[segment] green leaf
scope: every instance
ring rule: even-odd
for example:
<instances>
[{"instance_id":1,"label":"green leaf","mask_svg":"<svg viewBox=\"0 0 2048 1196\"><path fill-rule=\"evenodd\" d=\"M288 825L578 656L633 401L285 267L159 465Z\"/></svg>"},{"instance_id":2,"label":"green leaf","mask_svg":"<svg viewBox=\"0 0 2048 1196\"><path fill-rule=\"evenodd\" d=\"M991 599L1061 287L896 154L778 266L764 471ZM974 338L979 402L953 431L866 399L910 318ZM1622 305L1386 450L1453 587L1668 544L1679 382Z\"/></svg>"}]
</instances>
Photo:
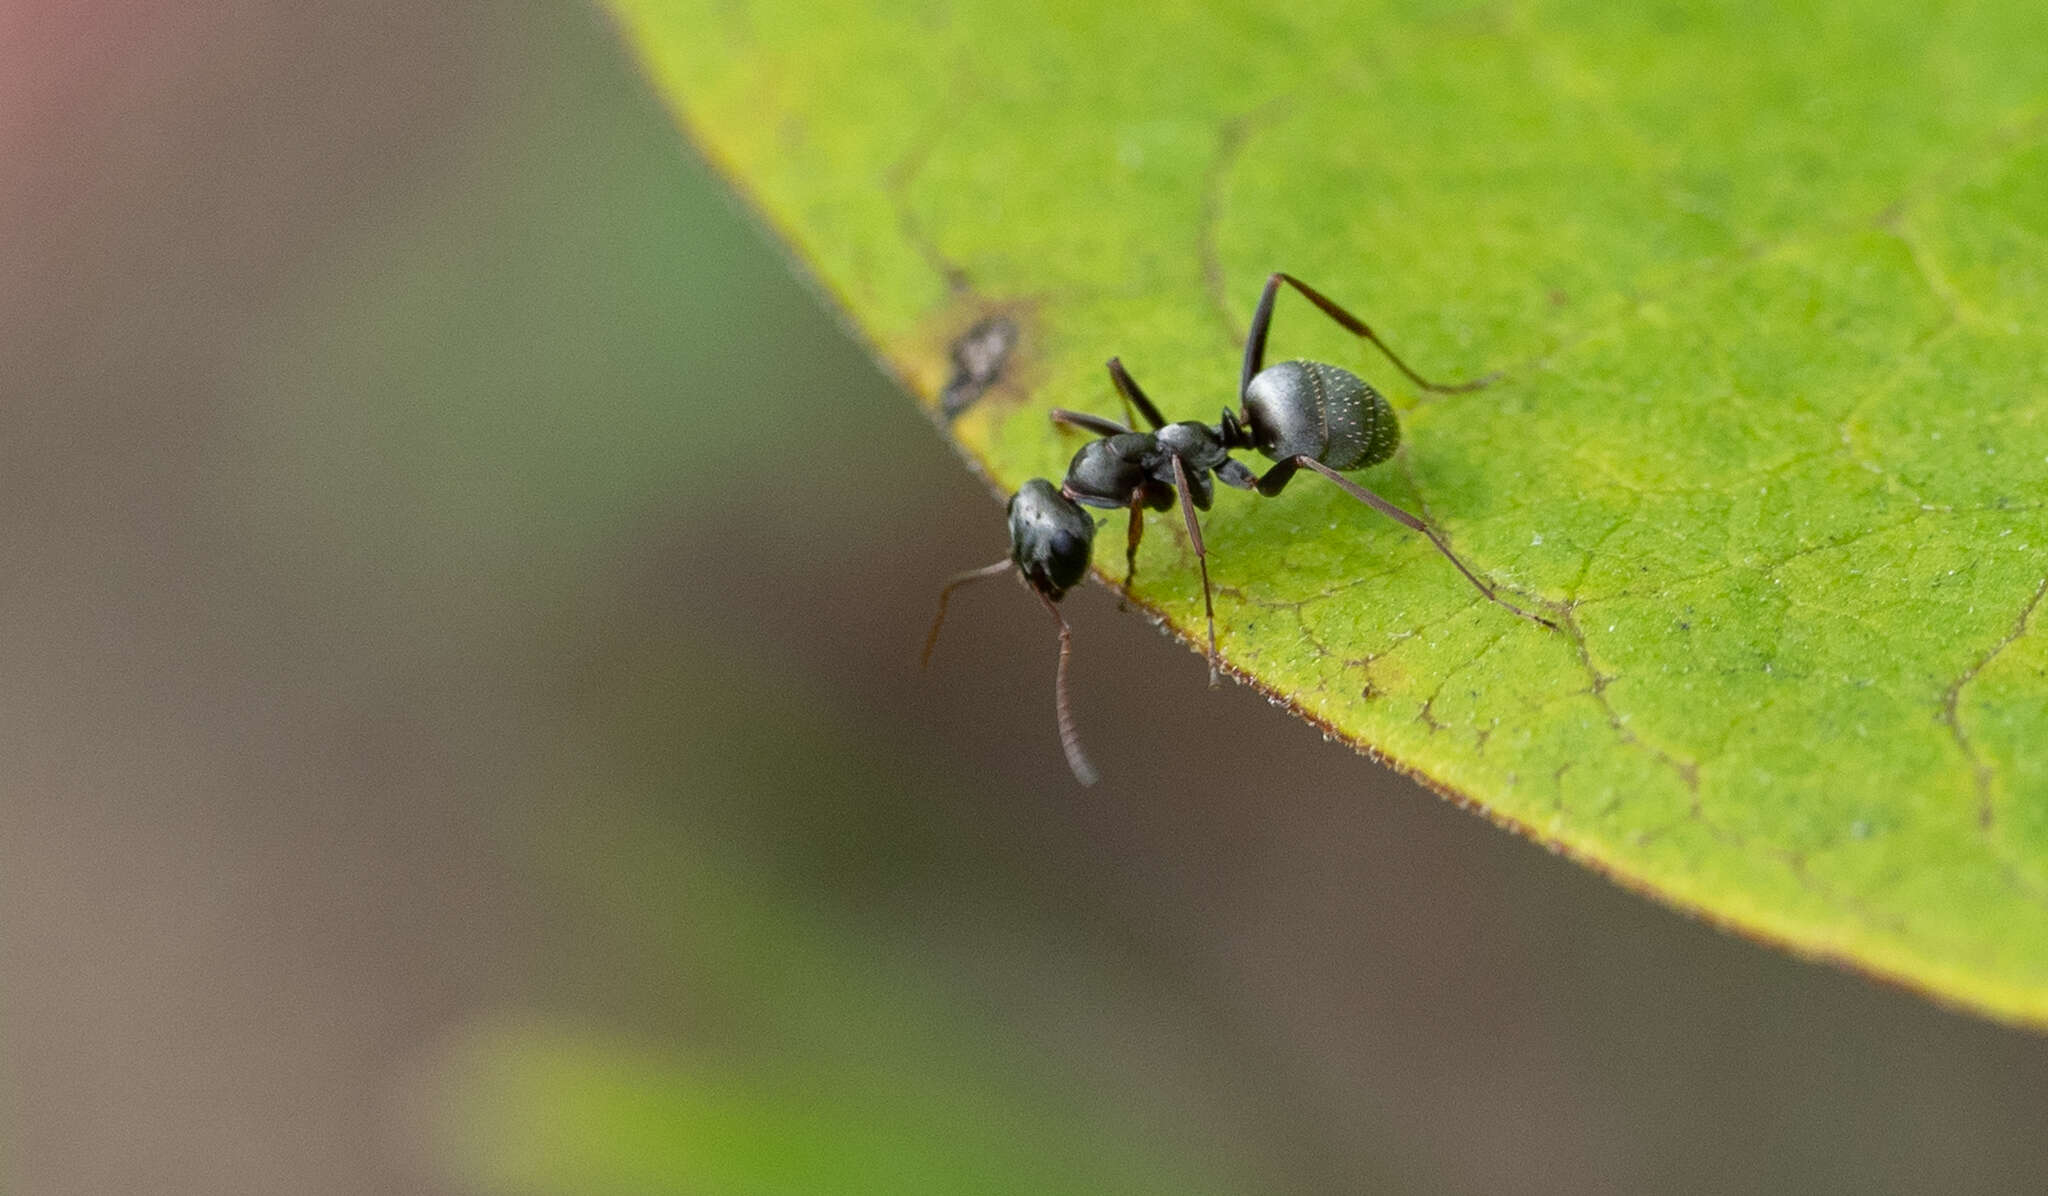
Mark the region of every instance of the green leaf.
<instances>
[{"instance_id":1,"label":"green leaf","mask_svg":"<svg viewBox=\"0 0 2048 1196\"><path fill-rule=\"evenodd\" d=\"M855 939L817 915L814 893L801 902L768 892L758 869L706 848L702 818L683 820L640 795L607 793L601 784L570 811L532 826L534 861L557 908L589 905L574 925L601 928L599 956L614 964L651 960L665 984L657 1004L695 1024L680 1040L640 1038L569 1017L502 1011L469 1019L424 1070L421 1108L432 1154L467 1190L526 1193L907 1194L1205 1193L1250 1190L1198 1147L1165 1148L1177 1131L1157 1127L1141 1103L1120 1103L1085 1070L1011 1034L884 945ZM748 742L789 757L788 736L760 732L776 715L742 690L680 696L708 707L688 720L704 742ZM716 784L765 803L773 798L747 789L758 768ZM827 758L857 760L852 744L810 744Z\"/></svg>"},{"instance_id":2,"label":"green leaf","mask_svg":"<svg viewBox=\"0 0 2048 1196\"><path fill-rule=\"evenodd\" d=\"M1339 363L1374 380L1403 414L1401 453L1360 479L1429 518L1480 571L1565 624L1555 635L1484 603L1426 543L1311 477L1272 502L1226 490L1205 520L1224 653L1233 669L1325 727L1509 825L1677 905L1806 954L1843 961L1996 1017L2048 1024L2048 654L2035 613L2048 583L2048 352L2048 70L2032 6L1838 3L1136 6L999 2L914 8L824 0L612 0L632 43L694 137L747 193L914 390L932 402L949 374L948 343L982 316L1005 314L1022 333L1005 375L951 429L1000 488L1061 472L1078 441L1048 426L1047 407L1117 411L1100 363L1118 353L1172 416L1210 419L1233 396L1244 320L1268 270L1291 270L1358 311L1427 376L1505 375L1476 394L1428 397L1298 299L1282 299L1273 352ZM1151 519L1136 595L1186 637L1201 627L1195 565L1172 513ZM1005 542L992 508L990 556Z\"/></svg>"},{"instance_id":3,"label":"green leaf","mask_svg":"<svg viewBox=\"0 0 2048 1196\"><path fill-rule=\"evenodd\" d=\"M849 1071L840 1060L729 1060L663 1052L649 1043L596 1032L571 1022L499 1016L468 1024L450 1044L433 1075L432 1146L456 1177L485 1191L577 1194L692 1192L727 1194L980 1193L1196 1193L1216 1190L1189 1177L1181 1160L1145 1158L1137 1147L1085 1126L1052 1127L1020 1116L1014 1093L962 1092L961 1077L936 1069L927 1087L905 1086L903 1068Z\"/></svg>"}]
</instances>

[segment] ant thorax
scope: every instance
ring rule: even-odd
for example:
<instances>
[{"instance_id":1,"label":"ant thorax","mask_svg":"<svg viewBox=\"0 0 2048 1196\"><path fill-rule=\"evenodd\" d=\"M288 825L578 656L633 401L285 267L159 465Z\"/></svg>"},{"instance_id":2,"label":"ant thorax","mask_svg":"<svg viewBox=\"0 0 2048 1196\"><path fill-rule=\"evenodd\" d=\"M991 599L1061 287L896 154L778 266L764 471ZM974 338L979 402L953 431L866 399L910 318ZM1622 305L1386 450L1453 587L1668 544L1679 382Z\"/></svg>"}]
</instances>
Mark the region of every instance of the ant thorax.
<instances>
[{"instance_id":1,"label":"ant thorax","mask_svg":"<svg viewBox=\"0 0 2048 1196\"><path fill-rule=\"evenodd\" d=\"M1158 438L1150 433L1126 432L1100 438L1085 445L1074 455L1060 490L1068 499L1090 506L1113 509L1125 508L1136 502L1155 509L1163 509L1173 501L1170 488L1163 493L1158 473L1162 459Z\"/></svg>"},{"instance_id":2,"label":"ant thorax","mask_svg":"<svg viewBox=\"0 0 2048 1196\"><path fill-rule=\"evenodd\" d=\"M1211 471L1226 457L1227 453L1218 430L1195 421L1185 421L1167 425L1156 432L1155 437L1161 450L1179 456L1190 471Z\"/></svg>"}]
</instances>

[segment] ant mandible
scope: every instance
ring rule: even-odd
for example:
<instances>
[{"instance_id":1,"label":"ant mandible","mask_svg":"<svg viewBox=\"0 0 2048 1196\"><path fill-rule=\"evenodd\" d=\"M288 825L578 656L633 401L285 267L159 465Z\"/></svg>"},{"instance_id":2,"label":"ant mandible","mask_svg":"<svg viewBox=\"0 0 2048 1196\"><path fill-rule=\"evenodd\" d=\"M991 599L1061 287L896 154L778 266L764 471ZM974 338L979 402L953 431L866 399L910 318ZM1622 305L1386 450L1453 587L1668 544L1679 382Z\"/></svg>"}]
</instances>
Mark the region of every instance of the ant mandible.
<instances>
[{"instance_id":1,"label":"ant mandible","mask_svg":"<svg viewBox=\"0 0 2048 1196\"><path fill-rule=\"evenodd\" d=\"M1116 357L1106 365L1128 416L1134 407L1151 431L1090 414L1055 408L1051 420L1098 435L1076 453L1059 488L1044 479L1028 480L1007 504L1012 553L1006 560L956 576L944 586L923 655L928 663L954 588L1015 569L1059 624L1060 652L1056 681L1056 709L1062 745L1077 780L1091 785L1097 777L1081 749L1072 719L1066 680L1072 632L1056 604L1087 575L1096 527L1084 508L1129 509L1124 590L1129 592L1143 530L1143 512L1180 506L1203 581L1211 686L1218 681L1217 639L1205 548L1195 511L1211 508L1215 482L1276 497L1302 468L1323 475L1358 500L1427 538L1485 598L1515 614L1555 630L1555 624L1507 601L1461 561L1439 534L1423 521L1342 474L1386 461L1399 443L1398 421L1386 398L1356 375L1335 365L1298 359L1264 366L1266 343L1278 289L1286 283L1349 332L1371 343L1416 386L1434 393L1465 393L1488 385L1492 376L1449 386L1420 377L1361 320L1298 278L1275 271L1265 284L1246 340L1239 389L1240 413L1225 408L1217 426L1191 421L1169 423ZM1261 476L1228 455L1235 450L1254 450L1276 463Z\"/></svg>"}]
</instances>

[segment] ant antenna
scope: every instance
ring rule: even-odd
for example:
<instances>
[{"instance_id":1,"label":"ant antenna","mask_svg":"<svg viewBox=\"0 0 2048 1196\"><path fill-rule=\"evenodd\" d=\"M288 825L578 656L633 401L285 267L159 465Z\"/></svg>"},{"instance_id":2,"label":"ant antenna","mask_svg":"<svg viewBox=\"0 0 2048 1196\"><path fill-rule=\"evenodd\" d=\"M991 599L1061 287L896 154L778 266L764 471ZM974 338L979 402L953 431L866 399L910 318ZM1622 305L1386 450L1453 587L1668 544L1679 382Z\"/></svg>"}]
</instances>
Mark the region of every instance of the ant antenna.
<instances>
[{"instance_id":1,"label":"ant antenna","mask_svg":"<svg viewBox=\"0 0 2048 1196\"><path fill-rule=\"evenodd\" d=\"M1056 710L1061 743L1071 769L1078 781L1085 786L1092 786L1099 778L1083 753L1071 714L1067 683L1067 669L1071 648L1070 628L1056 604L1042 593L1039 598L1060 627L1060 650L1056 678Z\"/></svg>"},{"instance_id":2,"label":"ant antenna","mask_svg":"<svg viewBox=\"0 0 2048 1196\"><path fill-rule=\"evenodd\" d=\"M921 658L921 668L928 667L930 657L936 645L946 612L948 600L953 590L965 584L995 576L1010 569L1013 563L1007 559L988 566L959 574L949 580L941 590L937 611L931 626Z\"/></svg>"}]
</instances>

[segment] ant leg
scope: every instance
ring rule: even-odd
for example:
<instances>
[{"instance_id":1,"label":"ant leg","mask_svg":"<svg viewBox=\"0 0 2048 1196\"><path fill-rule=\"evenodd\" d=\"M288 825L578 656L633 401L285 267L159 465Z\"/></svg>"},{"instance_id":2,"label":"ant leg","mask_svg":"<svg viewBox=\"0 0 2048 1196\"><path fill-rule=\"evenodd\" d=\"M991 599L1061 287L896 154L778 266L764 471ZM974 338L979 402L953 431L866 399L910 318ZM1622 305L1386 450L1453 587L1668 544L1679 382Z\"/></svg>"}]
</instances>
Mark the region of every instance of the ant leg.
<instances>
[{"instance_id":1,"label":"ant leg","mask_svg":"<svg viewBox=\"0 0 2048 1196\"><path fill-rule=\"evenodd\" d=\"M1071 630L1054 600L1039 592L1038 597L1059 626L1060 650L1056 676L1056 716L1063 749L1075 778L1085 786L1092 785L1099 778L1082 751L1071 713L1067 684L1067 668L1071 647Z\"/></svg>"},{"instance_id":2,"label":"ant leg","mask_svg":"<svg viewBox=\"0 0 2048 1196\"><path fill-rule=\"evenodd\" d=\"M1210 672L1210 687L1217 687L1219 679L1217 640L1210 582L1206 562L1206 551L1189 490L1188 479L1181 458L1176 454L1171 457L1181 507L1201 572L1208 631L1208 660Z\"/></svg>"},{"instance_id":3,"label":"ant leg","mask_svg":"<svg viewBox=\"0 0 2048 1196\"><path fill-rule=\"evenodd\" d=\"M1277 463L1263 475L1258 477L1254 485L1255 491L1264 497L1276 497L1281 493L1301 466L1309 458L1301 457L1294 457Z\"/></svg>"},{"instance_id":4,"label":"ant leg","mask_svg":"<svg viewBox=\"0 0 2048 1196\"><path fill-rule=\"evenodd\" d=\"M1524 618L1556 630L1558 626L1549 620L1525 610L1499 597L1494 588L1469 569L1434 529L1421 519L1390 503L1351 479L1322 463L1306 456L1296 456L1277 465L1259 480L1258 490L1261 494L1270 497L1279 494L1298 468L1304 467L1314 470L1339 485L1354 497L1399 523L1426 536L1432 543L1487 599Z\"/></svg>"},{"instance_id":5,"label":"ant leg","mask_svg":"<svg viewBox=\"0 0 2048 1196\"><path fill-rule=\"evenodd\" d=\"M1247 395L1253 378L1263 369L1265 350L1273 308L1282 274L1276 271L1269 276L1265 284L1246 338L1239 391L1240 400Z\"/></svg>"},{"instance_id":6,"label":"ant leg","mask_svg":"<svg viewBox=\"0 0 2048 1196\"><path fill-rule=\"evenodd\" d=\"M1155 430L1163 428L1167 423L1158 409L1146 395L1118 358L1113 357L1106 364L1114 385L1127 406L1127 416L1131 407L1135 408Z\"/></svg>"},{"instance_id":7,"label":"ant leg","mask_svg":"<svg viewBox=\"0 0 2048 1196\"><path fill-rule=\"evenodd\" d=\"M1071 426L1095 433L1101 436L1109 436L1131 432L1130 428L1107 418L1055 407L1050 413L1051 421L1057 425Z\"/></svg>"},{"instance_id":8,"label":"ant leg","mask_svg":"<svg viewBox=\"0 0 2048 1196\"><path fill-rule=\"evenodd\" d=\"M1144 530L1142 499L1135 497L1130 507L1126 558L1127 568L1123 586L1123 592L1119 600L1119 610L1128 610L1128 598L1135 578L1136 558Z\"/></svg>"},{"instance_id":9,"label":"ant leg","mask_svg":"<svg viewBox=\"0 0 2048 1196\"><path fill-rule=\"evenodd\" d=\"M1156 429L1166 426L1163 416L1118 360L1113 357L1107 364L1114 385L1124 406L1126 417L1135 423L1134 414L1141 415ZM1133 427L1106 418L1056 407L1049 415L1055 423L1076 427L1105 436L1131 432Z\"/></svg>"},{"instance_id":10,"label":"ant leg","mask_svg":"<svg viewBox=\"0 0 2048 1196\"><path fill-rule=\"evenodd\" d=\"M948 600L953 590L965 584L995 576L1013 567L1013 563L1007 559L988 566L959 574L949 580L941 590L937 612L931 626L921 658L921 668L928 667L929 659L935 647L946 612Z\"/></svg>"},{"instance_id":11,"label":"ant leg","mask_svg":"<svg viewBox=\"0 0 2048 1196\"><path fill-rule=\"evenodd\" d=\"M1411 381L1423 390L1438 393L1459 393L1479 390L1501 376L1498 371L1477 379L1456 384L1437 384L1424 379L1411 368L1365 323L1307 284L1284 272L1275 272L1267 279L1247 337L1239 392L1242 397L1263 365L1265 348L1275 300L1281 282L1290 285L1346 330L1370 342Z\"/></svg>"}]
</instances>

